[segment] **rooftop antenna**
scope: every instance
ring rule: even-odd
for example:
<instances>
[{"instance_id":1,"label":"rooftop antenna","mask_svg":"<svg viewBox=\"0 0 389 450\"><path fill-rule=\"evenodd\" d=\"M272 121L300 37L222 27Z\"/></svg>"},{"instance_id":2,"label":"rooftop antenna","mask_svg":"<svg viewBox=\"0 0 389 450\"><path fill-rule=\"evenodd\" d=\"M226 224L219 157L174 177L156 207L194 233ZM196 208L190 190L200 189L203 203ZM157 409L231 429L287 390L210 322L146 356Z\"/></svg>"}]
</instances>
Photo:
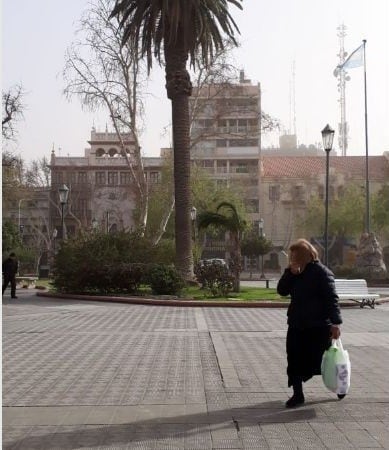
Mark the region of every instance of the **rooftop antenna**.
<instances>
[{"instance_id":1,"label":"rooftop antenna","mask_svg":"<svg viewBox=\"0 0 389 450\"><path fill-rule=\"evenodd\" d=\"M342 156L347 156L348 140L348 124L346 118L346 98L345 94L346 88L346 81L351 80L346 70L344 69L339 70L335 69L334 76L338 78L338 83L337 85L340 96L338 101L340 105L341 114L340 121L338 125L339 129L339 136L338 140L341 151ZM338 66L342 65L345 61L348 54L344 49L344 39L346 35L347 27L343 24L337 27L337 35L339 39L339 53L336 55L339 57L339 61Z\"/></svg>"},{"instance_id":2,"label":"rooftop antenna","mask_svg":"<svg viewBox=\"0 0 389 450\"><path fill-rule=\"evenodd\" d=\"M295 60L292 61L291 72L291 76L289 84L289 134L297 135L296 134L296 110L295 87Z\"/></svg>"}]
</instances>

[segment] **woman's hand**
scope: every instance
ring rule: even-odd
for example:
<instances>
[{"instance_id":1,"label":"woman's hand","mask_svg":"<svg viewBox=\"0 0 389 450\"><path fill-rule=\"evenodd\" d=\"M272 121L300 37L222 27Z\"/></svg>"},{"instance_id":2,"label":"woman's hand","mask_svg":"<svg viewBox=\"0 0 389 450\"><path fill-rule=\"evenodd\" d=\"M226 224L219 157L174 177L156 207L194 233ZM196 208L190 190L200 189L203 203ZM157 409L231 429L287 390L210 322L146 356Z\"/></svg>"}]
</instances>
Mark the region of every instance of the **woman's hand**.
<instances>
[{"instance_id":1,"label":"woman's hand","mask_svg":"<svg viewBox=\"0 0 389 450\"><path fill-rule=\"evenodd\" d=\"M341 333L340 326L338 325L331 325L330 332L331 338L334 339L338 339L340 337Z\"/></svg>"},{"instance_id":2,"label":"woman's hand","mask_svg":"<svg viewBox=\"0 0 389 450\"><path fill-rule=\"evenodd\" d=\"M292 262L289 267L292 274L296 275L300 274L302 270L300 264Z\"/></svg>"}]
</instances>

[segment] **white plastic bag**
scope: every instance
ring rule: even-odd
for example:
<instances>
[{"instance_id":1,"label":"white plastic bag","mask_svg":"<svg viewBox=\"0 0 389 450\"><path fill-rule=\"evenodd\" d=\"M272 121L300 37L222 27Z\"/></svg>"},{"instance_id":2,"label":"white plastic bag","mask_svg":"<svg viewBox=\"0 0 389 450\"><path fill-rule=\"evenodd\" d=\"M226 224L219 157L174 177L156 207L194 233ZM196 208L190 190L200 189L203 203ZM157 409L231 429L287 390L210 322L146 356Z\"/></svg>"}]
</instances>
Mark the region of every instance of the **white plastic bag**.
<instances>
[{"instance_id":1,"label":"white plastic bag","mask_svg":"<svg viewBox=\"0 0 389 450\"><path fill-rule=\"evenodd\" d=\"M323 353L321 368L322 378L325 385L329 390L337 394L343 395L347 394L350 387L351 366L348 351L343 349L343 347L340 338L336 340L333 338L331 347Z\"/></svg>"}]
</instances>

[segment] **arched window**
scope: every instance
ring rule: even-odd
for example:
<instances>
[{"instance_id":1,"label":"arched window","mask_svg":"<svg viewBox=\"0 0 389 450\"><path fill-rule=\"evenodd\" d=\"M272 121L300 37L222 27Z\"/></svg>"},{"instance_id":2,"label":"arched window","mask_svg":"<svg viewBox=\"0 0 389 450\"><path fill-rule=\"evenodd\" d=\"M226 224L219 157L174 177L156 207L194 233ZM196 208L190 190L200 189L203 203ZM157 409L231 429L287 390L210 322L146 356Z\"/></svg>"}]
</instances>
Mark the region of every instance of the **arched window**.
<instances>
[{"instance_id":1,"label":"arched window","mask_svg":"<svg viewBox=\"0 0 389 450\"><path fill-rule=\"evenodd\" d=\"M105 154L105 150L101 148L98 148L96 151L96 157L103 157Z\"/></svg>"},{"instance_id":2,"label":"arched window","mask_svg":"<svg viewBox=\"0 0 389 450\"><path fill-rule=\"evenodd\" d=\"M110 157L114 157L117 153L117 149L114 148L110 148L108 152L108 153Z\"/></svg>"}]
</instances>

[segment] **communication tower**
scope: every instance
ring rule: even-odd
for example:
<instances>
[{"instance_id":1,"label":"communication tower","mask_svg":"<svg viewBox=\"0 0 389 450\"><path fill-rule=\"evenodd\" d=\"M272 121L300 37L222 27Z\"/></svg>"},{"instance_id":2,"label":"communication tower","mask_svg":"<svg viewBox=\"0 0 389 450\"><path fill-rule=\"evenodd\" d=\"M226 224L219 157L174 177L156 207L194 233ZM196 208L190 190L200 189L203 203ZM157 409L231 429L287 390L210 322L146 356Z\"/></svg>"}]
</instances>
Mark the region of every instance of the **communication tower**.
<instances>
[{"instance_id":1,"label":"communication tower","mask_svg":"<svg viewBox=\"0 0 389 450\"><path fill-rule=\"evenodd\" d=\"M348 124L346 118L346 101L345 96L346 86L346 82L350 80L350 77L345 69L340 69L336 68L334 72L334 76L339 80L337 85L340 96L338 101L340 105L341 114L340 121L338 125L339 133L339 145L341 152L342 157L347 155L348 141ZM346 35L346 31L347 27L343 24L337 27L337 35L339 39L339 53L336 55L339 57L339 61L338 66L341 66L345 61L347 54L344 49L344 39Z\"/></svg>"}]
</instances>

